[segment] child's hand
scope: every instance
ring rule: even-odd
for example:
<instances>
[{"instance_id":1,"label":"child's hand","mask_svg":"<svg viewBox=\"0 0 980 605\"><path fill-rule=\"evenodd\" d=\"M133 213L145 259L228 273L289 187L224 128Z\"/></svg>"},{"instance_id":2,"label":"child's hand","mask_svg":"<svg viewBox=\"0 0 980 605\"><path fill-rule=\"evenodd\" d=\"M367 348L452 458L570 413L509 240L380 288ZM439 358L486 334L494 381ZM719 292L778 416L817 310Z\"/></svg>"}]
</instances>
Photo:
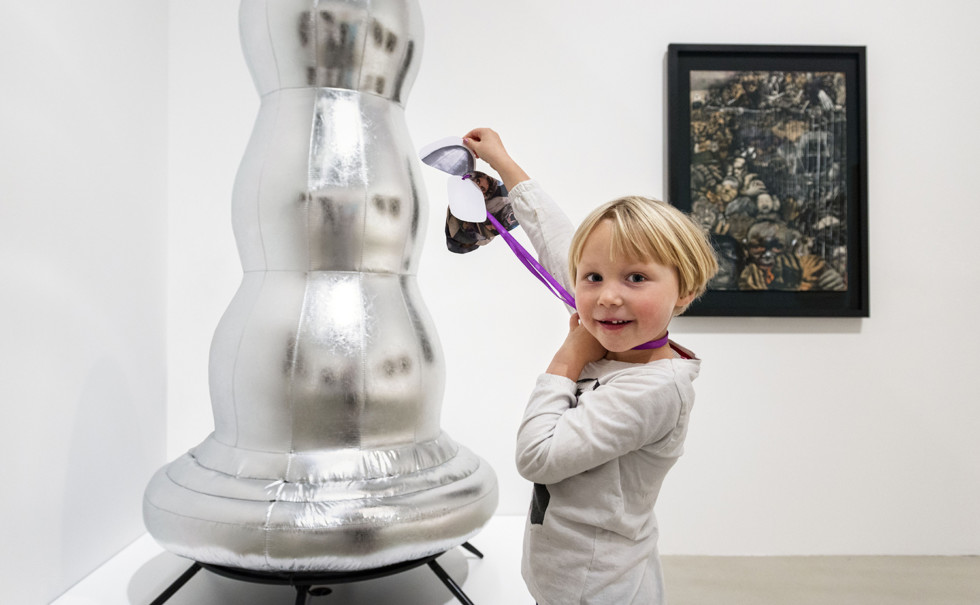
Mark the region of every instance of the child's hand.
<instances>
[{"instance_id":1,"label":"child's hand","mask_svg":"<svg viewBox=\"0 0 980 605\"><path fill-rule=\"evenodd\" d=\"M504 147L500 137L496 132L488 128L477 128L472 130L463 137L463 142L476 156L489 164L498 174L503 181L506 188L510 190L523 181L529 180L528 175L523 170L509 155Z\"/></svg>"},{"instance_id":2,"label":"child's hand","mask_svg":"<svg viewBox=\"0 0 980 605\"><path fill-rule=\"evenodd\" d=\"M564 342L555 355L546 373L568 377L572 381L578 380L582 370L587 363L601 359L606 355L607 351L586 328L579 323L579 314L575 313L569 319L569 331Z\"/></svg>"},{"instance_id":3,"label":"child's hand","mask_svg":"<svg viewBox=\"0 0 980 605\"><path fill-rule=\"evenodd\" d=\"M476 128L467 133L463 138L464 144L479 158L484 160L493 167L501 161L509 158L498 133L488 128Z\"/></svg>"}]
</instances>

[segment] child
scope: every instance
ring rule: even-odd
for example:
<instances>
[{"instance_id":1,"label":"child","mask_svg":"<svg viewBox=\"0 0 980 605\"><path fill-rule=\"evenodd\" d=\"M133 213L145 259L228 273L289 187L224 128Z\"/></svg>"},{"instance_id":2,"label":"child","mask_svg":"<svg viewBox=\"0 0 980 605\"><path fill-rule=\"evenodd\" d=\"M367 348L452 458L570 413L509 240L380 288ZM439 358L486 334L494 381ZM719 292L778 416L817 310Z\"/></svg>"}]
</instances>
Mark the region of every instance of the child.
<instances>
[{"instance_id":1,"label":"child","mask_svg":"<svg viewBox=\"0 0 980 605\"><path fill-rule=\"evenodd\" d=\"M518 433L516 459L520 475L536 484L525 532L522 572L530 593L540 605L599 604L663 604L663 581L657 547L658 529L653 510L663 479L682 452L700 362L689 351L665 340L669 322L701 294L718 267L706 235L692 220L666 204L641 198L624 198L604 205L591 213L574 234L567 217L508 154L495 131L480 128L467 134L463 142L501 175L518 219L533 243L542 264L575 295L577 312L572 315L566 338L532 392Z\"/></svg>"}]
</instances>

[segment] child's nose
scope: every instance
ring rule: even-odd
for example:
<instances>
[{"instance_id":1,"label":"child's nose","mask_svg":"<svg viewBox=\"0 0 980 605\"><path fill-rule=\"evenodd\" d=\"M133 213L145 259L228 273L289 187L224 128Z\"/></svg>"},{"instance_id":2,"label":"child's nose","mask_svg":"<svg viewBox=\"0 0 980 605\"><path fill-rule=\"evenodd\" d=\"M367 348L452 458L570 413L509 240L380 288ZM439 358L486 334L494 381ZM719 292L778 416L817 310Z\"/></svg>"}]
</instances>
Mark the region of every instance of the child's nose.
<instances>
[{"instance_id":1,"label":"child's nose","mask_svg":"<svg viewBox=\"0 0 980 605\"><path fill-rule=\"evenodd\" d=\"M618 286L607 282L600 291L599 299L598 300L599 304L607 306L617 306L621 304L622 298Z\"/></svg>"}]
</instances>

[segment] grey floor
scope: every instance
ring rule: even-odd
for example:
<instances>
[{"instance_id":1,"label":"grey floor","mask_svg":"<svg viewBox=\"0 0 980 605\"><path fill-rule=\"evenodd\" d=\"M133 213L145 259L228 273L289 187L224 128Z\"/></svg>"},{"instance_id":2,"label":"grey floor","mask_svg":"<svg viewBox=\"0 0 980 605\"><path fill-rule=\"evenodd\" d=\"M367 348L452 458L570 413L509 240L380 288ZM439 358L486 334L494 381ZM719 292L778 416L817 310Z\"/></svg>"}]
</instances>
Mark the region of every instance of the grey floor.
<instances>
[{"instance_id":1,"label":"grey floor","mask_svg":"<svg viewBox=\"0 0 980 605\"><path fill-rule=\"evenodd\" d=\"M670 605L980 605L980 557L694 557L672 556L663 560Z\"/></svg>"},{"instance_id":2,"label":"grey floor","mask_svg":"<svg viewBox=\"0 0 980 605\"><path fill-rule=\"evenodd\" d=\"M708 557L664 556L663 561L669 605L980 605L980 557ZM475 605L534 605L520 578L520 547L524 518L495 516L472 542L486 555L482 560L461 549L452 550L438 559L444 569L462 588ZM148 535L143 537L52 603L56 605L149 605L190 565L187 561L162 550ZM308 605L459 605L445 587L426 566L402 574L360 583L335 586L333 594L311 598ZM296 594L293 588L237 582L202 570L169 600L166 605L294 605Z\"/></svg>"}]
</instances>

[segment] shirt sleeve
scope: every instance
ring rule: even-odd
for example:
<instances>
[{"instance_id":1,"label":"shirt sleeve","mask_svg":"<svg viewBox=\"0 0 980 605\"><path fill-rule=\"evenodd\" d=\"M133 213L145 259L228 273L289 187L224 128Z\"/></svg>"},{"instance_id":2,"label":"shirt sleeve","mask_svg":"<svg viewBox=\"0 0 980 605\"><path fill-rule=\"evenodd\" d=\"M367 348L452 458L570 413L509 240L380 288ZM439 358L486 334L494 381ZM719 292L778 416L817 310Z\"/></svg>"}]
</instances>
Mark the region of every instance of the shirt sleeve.
<instances>
[{"instance_id":1,"label":"shirt sleeve","mask_svg":"<svg viewBox=\"0 0 980 605\"><path fill-rule=\"evenodd\" d=\"M570 283L568 268L568 254L575 227L564 212L534 179L518 183L508 195L515 215L530 240L537 254L538 262L550 272L567 291L572 292L574 285Z\"/></svg>"},{"instance_id":2,"label":"shirt sleeve","mask_svg":"<svg viewBox=\"0 0 980 605\"><path fill-rule=\"evenodd\" d=\"M548 374L539 376L518 431L516 461L519 474L535 483L551 484L591 469L631 452L669 438L680 418L681 398L672 380L648 376L641 373L625 373L594 390L585 392L576 398L576 384L567 378Z\"/></svg>"}]
</instances>

